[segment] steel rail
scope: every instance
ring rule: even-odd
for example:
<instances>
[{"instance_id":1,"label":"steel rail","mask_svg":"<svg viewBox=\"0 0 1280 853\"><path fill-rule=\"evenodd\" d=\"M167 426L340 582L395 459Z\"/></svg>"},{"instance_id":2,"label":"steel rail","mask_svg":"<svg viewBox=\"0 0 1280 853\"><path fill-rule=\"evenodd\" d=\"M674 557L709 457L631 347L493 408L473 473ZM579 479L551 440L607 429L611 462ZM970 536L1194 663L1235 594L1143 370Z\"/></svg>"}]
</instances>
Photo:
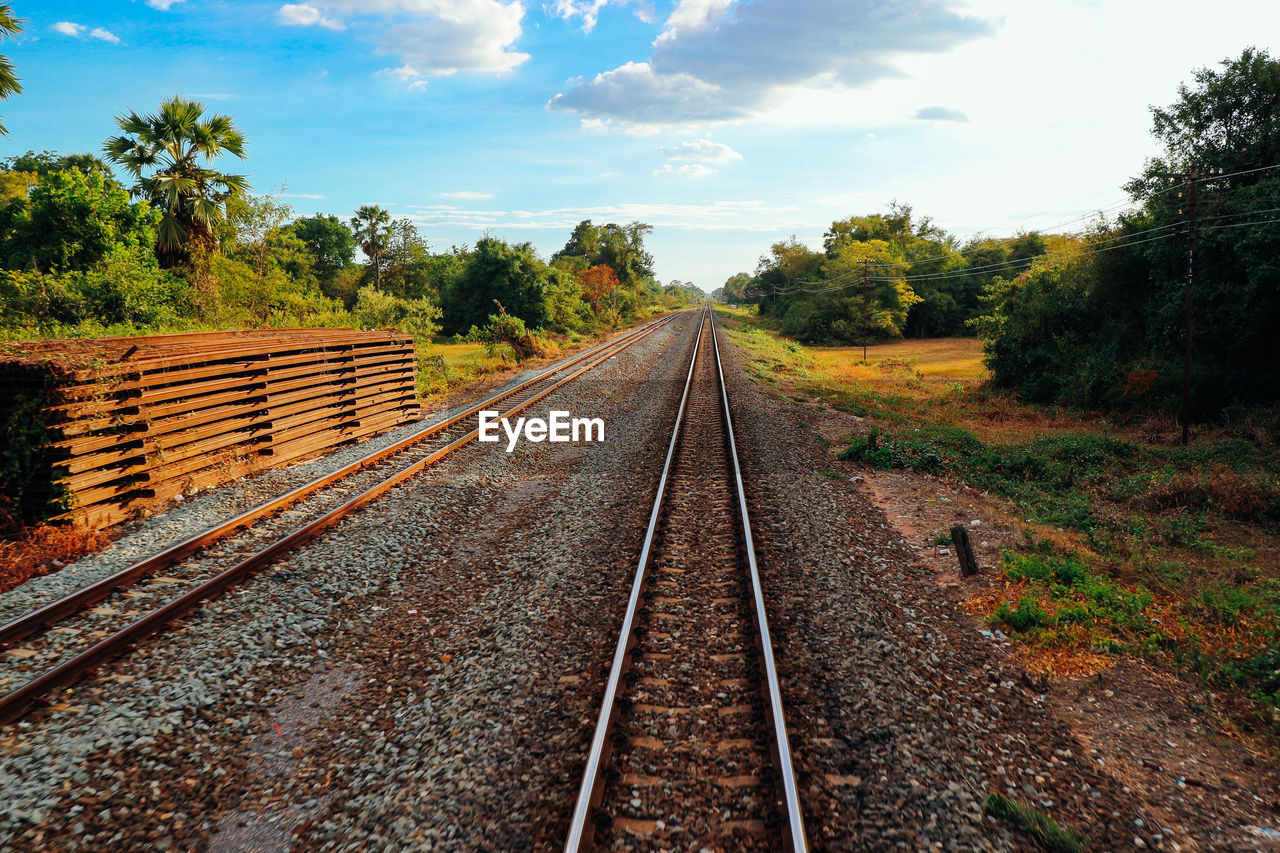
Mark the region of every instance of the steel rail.
<instances>
[{"instance_id":1,"label":"steel rail","mask_svg":"<svg viewBox=\"0 0 1280 853\"><path fill-rule=\"evenodd\" d=\"M603 351L628 341L638 340L637 336L667 323L672 318L664 317L590 348L574 357L526 381L492 396L443 421L432 424L382 449L371 453L344 466L194 535L130 566L16 618L0 626L0 648L48 629L62 620L95 604L113 593L174 564L256 522L296 503L316 492L446 430L461 421Z\"/></svg>"},{"instance_id":2,"label":"steel rail","mask_svg":"<svg viewBox=\"0 0 1280 853\"><path fill-rule=\"evenodd\" d=\"M668 478L673 462L692 382L706 314L705 309L699 319L699 330L694 345L687 376L647 528L604 695L601 712L598 718L564 849L568 853L577 853L588 839L586 835L587 824L592 808L598 804L602 791L598 783L606 753L606 740L615 712L617 690L626 666L626 658L633 641L633 624L647 574Z\"/></svg>"},{"instance_id":3,"label":"steel rail","mask_svg":"<svg viewBox=\"0 0 1280 853\"><path fill-rule=\"evenodd\" d=\"M71 685L100 665L118 656L254 572L316 536L337 522L476 438L479 433L477 429L407 466L364 492L186 592L55 667L0 698L0 727L20 718L34 708L52 691ZM503 413L502 418L517 414L665 325L672 318L664 318L639 329L620 346L596 348L594 354L606 353Z\"/></svg>"},{"instance_id":4,"label":"steel rail","mask_svg":"<svg viewBox=\"0 0 1280 853\"><path fill-rule=\"evenodd\" d=\"M792 850L802 853L808 850L776 672L740 468L715 330L714 316L708 307L702 314L686 381L645 536L620 634L564 849L568 853L577 853L590 844L588 822L603 793L600 783L604 763L607 758L606 742L615 719L618 687L628 665L627 656L634 641L634 624L644 584L648 574L658 522L687 404L704 328L709 322L727 434L754 600L754 607L774 733L773 752L782 780L789 827L789 843Z\"/></svg>"},{"instance_id":5,"label":"steel rail","mask_svg":"<svg viewBox=\"0 0 1280 853\"><path fill-rule=\"evenodd\" d=\"M775 756L782 780L784 798L787 809L791 849L798 852L807 850L807 844L782 704L780 688L772 647L761 583L754 547L743 480L739 463L726 383L725 383L713 314L711 322L711 338L714 349L719 383L744 539L744 546L750 573L756 620L766 679L771 719L773 723Z\"/></svg>"}]
</instances>

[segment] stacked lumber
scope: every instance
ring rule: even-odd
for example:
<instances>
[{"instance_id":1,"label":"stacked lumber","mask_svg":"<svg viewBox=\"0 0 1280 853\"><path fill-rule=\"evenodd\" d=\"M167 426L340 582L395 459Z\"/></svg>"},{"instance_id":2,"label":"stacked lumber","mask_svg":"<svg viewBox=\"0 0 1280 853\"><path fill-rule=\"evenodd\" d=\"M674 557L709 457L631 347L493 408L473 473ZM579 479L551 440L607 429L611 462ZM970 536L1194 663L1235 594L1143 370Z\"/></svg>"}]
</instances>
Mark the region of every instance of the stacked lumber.
<instances>
[{"instance_id":1,"label":"stacked lumber","mask_svg":"<svg viewBox=\"0 0 1280 853\"><path fill-rule=\"evenodd\" d=\"M379 433L417 417L413 338L393 332L358 332L347 329L285 329L35 342L5 346L0 354L0 387L13 397L40 389L46 443L43 454L53 488L67 493L67 513L97 526L114 524L157 502Z\"/></svg>"}]
</instances>

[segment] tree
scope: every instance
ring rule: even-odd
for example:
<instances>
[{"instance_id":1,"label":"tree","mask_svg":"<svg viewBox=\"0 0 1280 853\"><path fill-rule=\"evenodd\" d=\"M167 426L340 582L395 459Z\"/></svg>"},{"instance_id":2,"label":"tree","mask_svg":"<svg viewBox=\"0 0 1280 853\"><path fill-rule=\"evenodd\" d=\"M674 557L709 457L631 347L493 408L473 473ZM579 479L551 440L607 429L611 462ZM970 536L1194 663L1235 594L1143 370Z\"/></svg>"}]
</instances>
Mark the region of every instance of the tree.
<instances>
[{"instance_id":1,"label":"tree","mask_svg":"<svg viewBox=\"0 0 1280 853\"><path fill-rule=\"evenodd\" d=\"M351 227L359 244L370 262L374 275L374 286L376 290L381 290L382 274L382 257L390 236L390 213L377 205L362 205L351 219Z\"/></svg>"},{"instance_id":2,"label":"tree","mask_svg":"<svg viewBox=\"0 0 1280 853\"><path fill-rule=\"evenodd\" d=\"M566 270L553 266L545 269L544 301L547 327L550 331L565 333L573 333L583 329L590 324L593 318L591 308L583 298L583 289L579 277Z\"/></svg>"},{"instance_id":3,"label":"tree","mask_svg":"<svg viewBox=\"0 0 1280 853\"><path fill-rule=\"evenodd\" d=\"M1197 86L1179 85L1177 101L1167 107L1151 107L1154 136L1165 145L1165 156L1150 161L1142 176L1128 186L1136 197L1150 197L1150 190L1168 186L1168 172L1198 170L1207 175L1212 169L1230 173L1280 162L1280 61L1271 58L1265 50L1249 47L1238 58L1221 61L1221 70L1202 68L1192 72ZM1268 177L1260 171L1232 178L1231 185L1250 185Z\"/></svg>"},{"instance_id":4,"label":"tree","mask_svg":"<svg viewBox=\"0 0 1280 853\"><path fill-rule=\"evenodd\" d=\"M12 156L0 162L0 168L10 171L35 173L37 177L43 177L49 174L75 169L85 173L99 173L112 182L116 182L109 164L91 153L60 154L47 150L39 153L29 150L25 154Z\"/></svg>"},{"instance_id":5,"label":"tree","mask_svg":"<svg viewBox=\"0 0 1280 853\"><path fill-rule=\"evenodd\" d=\"M13 65L7 57L0 55L0 99L7 100L10 96L22 92L22 87ZM12 37L23 30L22 21L16 18L10 4L0 4L0 36L7 36ZM7 135L8 131L0 120L0 135Z\"/></svg>"},{"instance_id":6,"label":"tree","mask_svg":"<svg viewBox=\"0 0 1280 853\"><path fill-rule=\"evenodd\" d=\"M155 241L156 215L146 202L132 202L127 191L97 172L86 173L72 169L46 175L31 189L28 197L11 200L0 215L0 253L8 267L18 269L32 268L43 272L81 270L94 266L116 247L130 250L140 247L149 250Z\"/></svg>"},{"instance_id":7,"label":"tree","mask_svg":"<svg viewBox=\"0 0 1280 853\"><path fill-rule=\"evenodd\" d=\"M759 295L759 309L761 314L782 317L792 299L803 298L803 290L820 277L824 255L810 250L793 235L788 240L775 242L770 249L770 253L760 258L750 288Z\"/></svg>"},{"instance_id":8,"label":"tree","mask_svg":"<svg viewBox=\"0 0 1280 853\"><path fill-rule=\"evenodd\" d=\"M423 340L429 339L439 332L438 320L441 314L439 307L429 298L403 299L365 286L358 291L356 303L352 311L357 327L364 329L394 329L411 334Z\"/></svg>"},{"instance_id":9,"label":"tree","mask_svg":"<svg viewBox=\"0 0 1280 853\"><path fill-rule=\"evenodd\" d=\"M653 277L653 257L644 247L644 238L654 230L650 225L634 221L624 226L611 223L605 225L599 232L599 247L597 255L592 260L597 264L605 264L614 270L623 286L632 290Z\"/></svg>"},{"instance_id":10,"label":"tree","mask_svg":"<svg viewBox=\"0 0 1280 853\"><path fill-rule=\"evenodd\" d=\"M23 199L27 198L31 188L38 183L39 177L36 172L22 171L2 171L0 175L0 202L5 202L19 198Z\"/></svg>"},{"instance_id":11,"label":"tree","mask_svg":"<svg viewBox=\"0 0 1280 853\"><path fill-rule=\"evenodd\" d=\"M606 318L610 324L616 324L618 320L617 307L618 288L620 287L620 279L609 265L601 264L587 269L578 275L583 297L597 318Z\"/></svg>"},{"instance_id":12,"label":"tree","mask_svg":"<svg viewBox=\"0 0 1280 853\"><path fill-rule=\"evenodd\" d=\"M1280 349L1275 346L1275 330L1280 327L1280 234L1271 211L1280 206L1280 175L1268 167L1280 161L1280 62L1251 47L1236 58L1194 72L1195 86L1181 85L1174 104L1152 108L1153 134L1165 145L1161 156L1148 161L1141 174L1126 186L1140 207L1100 226L1094 238L1107 240L1104 251L1037 266L1011 280L998 280L987 289L988 314L977 323L996 382L1032 399L1108 408L1174 412L1180 409L1189 297L1192 301L1191 419L1211 416L1237 404L1273 405L1280 396ZM1193 185L1200 203L1193 223L1189 195Z\"/></svg>"},{"instance_id":13,"label":"tree","mask_svg":"<svg viewBox=\"0 0 1280 853\"><path fill-rule=\"evenodd\" d=\"M532 246L527 243L512 245L487 235L478 241L465 269L441 300L446 331L466 333L472 326L484 326L493 312L495 299L503 305L506 312L534 328L542 326L546 319L546 267L537 258Z\"/></svg>"},{"instance_id":14,"label":"tree","mask_svg":"<svg viewBox=\"0 0 1280 853\"><path fill-rule=\"evenodd\" d=\"M294 234L303 242L312 258L313 270L322 283L328 283L342 270L346 269L354 261L355 239L350 228L336 216L317 213L313 216L299 218L290 227Z\"/></svg>"},{"instance_id":15,"label":"tree","mask_svg":"<svg viewBox=\"0 0 1280 853\"><path fill-rule=\"evenodd\" d=\"M419 298L433 294L429 245L419 233L414 223L407 217L390 222L385 249L385 267L386 289L393 294L407 298Z\"/></svg>"},{"instance_id":16,"label":"tree","mask_svg":"<svg viewBox=\"0 0 1280 853\"><path fill-rule=\"evenodd\" d=\"M1280 61L1255 48L1247 48L1239 56L1193 72L1195 85L1182 84L1172 105L1151 108L1152 132L1166 150L1125 187L1143 206L1143 225L1166 230L1171 239L1153 241L1122 253L1142 262L1143 287L1137 297L1142 313L1139 357L1159 362L1162 381L1180 377L1186 338L1187 297L1193 301L1192 356L1192 405L1204 416L1234 401L1274 400L1280 393L1280 356L1275 345L1275 329L1280 327L1280 296L1275 283L1280 275L1280 234L1267 211L1280 207L1280 178L1274 169L1261 168L1280 162ZM1213 217L1208 227L1196 227L1193 279L1187 275L1191 234L1188 177L1197 174L1197 217ZM1115 309L1129 313L1122 301L1136 294L1116 293Z\"/></svg>"},{"instance_id":17,"label":"tree","mask_svg":"<svg viewBox=\"0 0 1280 853\"><path fill-rule=\"evenodd\" d=\"M589 261L598 257L600 244L600 233L590 220L583 220L575 227L563 249L553 254L551 260L553 264L559 261L573 259L583 259L583 267L591 265Z\"/></svg>"},{"instance_id":18,"label":"tree","mask_svg":"<svg viewBox=\"0 0 1280 853\"><path fill-rule=\"evenodd\" d=\"M616 291L612 312L616 317L633 316L639 305L662 290L653 283L653 258L644 246L644 238L653 231L652 226L637 221L622 225L610 223L598 228L589 220L584 220L576 226L564 248L552 256L552 264L579 274L589 268L603 265L609 267L618 278L621 287Z\"/></svg>"},{"instance_id":19,"label":"tree","mask_svg":"<svg viewBox=\"0 0 1280 853\"><path fill-rule=\"evenodd\" d=\"M747 273L737 273L727 279L722 289L720 298L727 303L742 303L753 301L747 294L747 290L752 280L751 276Z\"/></svg>"},{"instance_id":20,"label":"tree","mask_svg":"<svg viewBox=\"0 0 1280 853\"><path fill-rule=\"evenodd\" d=\"M120 165L136 180L132 192L146 199L163 214L157 229L156 253L163 266L172 267L190 258L193 247L208 250L216 248L215 228L224 215L227 200L250 189L246 177L217 171L208 166L224 152L245 159L245 138L229 116L218 114L205 117L204 104L175 95L162 103L159 112L144 116L132 111L115 119L124 135L109 138L103 147L109 160Z\"/></svg>"}]
</instances>

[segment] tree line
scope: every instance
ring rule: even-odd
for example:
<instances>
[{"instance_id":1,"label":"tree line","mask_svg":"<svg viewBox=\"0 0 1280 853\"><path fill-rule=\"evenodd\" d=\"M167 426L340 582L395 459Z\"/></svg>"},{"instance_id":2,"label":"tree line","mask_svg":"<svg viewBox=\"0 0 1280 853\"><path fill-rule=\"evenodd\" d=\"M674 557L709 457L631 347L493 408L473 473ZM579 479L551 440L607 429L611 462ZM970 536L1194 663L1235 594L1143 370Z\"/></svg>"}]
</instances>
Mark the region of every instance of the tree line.
<instances>
[{"instance_id":1,"label":"tree line","mask_svg":"<svg viewBox=\"0 0 1280 853\"><path fill-rule=\"evenodd\" d=\"M1133 206L1112 219L1100 215L1083 234L1020 233L1003 239L958 240L905 205L833 222L818 252L792 239L773 244L753 274L736 274L712 295L724 301L758 305L760 313L777 319L783 332L817 344L857 344L907 336L979 335L995 386L1011 389L1026 400L1125 411L1180 412L1186 389L1192 418L1214 417L1280 400L1280 238L1280 62L1253 47L1215 67L1197 70L1169 107L1152 107L1153 134L1164 150L1124 187Z\"/></svg>"},{"instance_id":2,"label":"tree line","mask_svg":"<svg viewBox=\"0 0 1280 853\"><path fill-rule=\"evenodd\" d=\"M442 331L482 339L497 320L545 332L577 334L618 325L654 310L680 307L702 296L687 282L657 283L645 239L653 229L642 223L597 225L588 219L576 225L564 247L545 261L530 243L511 243L486 234L473 245L434 251L414 222L372 204L359 207L349 219L322 213L301 217L278 196L252 194L248 177L216 169L222 159L247 157L245 136L229 116L207 113L200 102L174 96L152 114L127 113L115 119L121 133L105 141L101 155L28 152L0 161L0 331L7 337L82 336L208 328L318 326L393 328L429 337Z\"/></svg>"},{"instance_id":3,"label":"tree line","mask_svg":"<svg viewBox=\"0 0 1280 853\"><path fill-rule=\"evenodd\" d=\"M736 273L712 295L727 302L758 305L760 314L778 319L783 332L805 342L826 345L873 343L906 336L923 337L974 334L968 323L980 313L983 290L998 277L1011 275L1025 259L1075 243L1070 237L1029 233L1003 240L980 238L961 243L927 217L916 218L910 205L893 202L886 213L876 213L834 221L824 235L822 251L814 250L793 238L773 244L753 274Z\"/></svg>"}]
</instances>

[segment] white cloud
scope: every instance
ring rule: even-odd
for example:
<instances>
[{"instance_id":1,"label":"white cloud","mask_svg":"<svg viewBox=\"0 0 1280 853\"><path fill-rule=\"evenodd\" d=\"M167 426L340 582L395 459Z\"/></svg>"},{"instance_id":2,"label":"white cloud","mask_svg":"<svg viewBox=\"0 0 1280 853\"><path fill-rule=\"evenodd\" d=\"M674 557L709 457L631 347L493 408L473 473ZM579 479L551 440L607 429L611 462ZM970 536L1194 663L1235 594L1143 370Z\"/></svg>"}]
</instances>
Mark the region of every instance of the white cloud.
<instances>
[{"instance_id":1,"label":"white cloud","mask_svg":"<svg viewBox=\"0 0 1280 853\"><path fill-rule=\"evenodd\" d=\"M282 197L316 200L323 200L327 198L327 196L321 194L305 193L290 193L286 192L281 194Z\"/></svg>"},{"instance_id":2,"label":"white cloud","mask_svg":"<svg viewBox=\"0 0 1280 853\"><path fill-rule=\"evenodd\" d=\"M287 26L317 26L334 30L345 30L345 24L340 21L330 19L323 16L320 10L304 2L303 4L284 4L277 13L278 21Z\"/></svg>"},{"instance_id":3,"label":"white cloud","mask_svg":"<svg viewBox=\"0 0 1280 853\"><path fill-rule=\"evenodd\" d=\"M705 177L715 174L717 170L700 163L685 163L677 166L667 162L661 169L654 170L653 175L674 175L688 177Z\"/></svg>"},{"instance_id":4,"label":"white cloud","mask_svg":"<svg viewBox=\"0 0 1280 853\"><path fill-rule=\"evenodd\" d=\"M443 197L466 200L476 200L491 199L494 197L492 193L487 193L471 191L457 191L451 192L440 193Z\"/></svg>"},{"instance_id":5,"label":"white cloud","mask_svg":"<svg viewBox=\"0 0 1280 853\"><path fill-rule=\"evenodd\" d=\"M723 164L742 160L742 155L728 145L703 138L683 142L676 146L661 149L662 156L668 160Z\"/></svg>"},{"instance_id":6,"label":"white cloud","mask_svg":"<svg viewBox=\"0 0 1280 853\"><path fill-rule=\"evenodd\" d=\"M431 228L460 227L477 230L509 228L568 230L584 219L606 222L642 221L658 228L681 228L694 230L755 231L772 233L777 230L776 220L793 218L798 209L788 206L770 206L758 200L745 201L716 201L700 204L654 203L623 203L592 208L580 207L512 211L465 209L450 205L415 205L401 206L415 222ZM827 224L815 219L818 226Z\"/></svg>"},{"instance_id":7,"label":"white cloud","mask_svg":"<svg viewBox=\"0 0 1280 853\"><path fill-rule=\"evenodd\" d=\"M581 17L583 21L582 28L583 32L590 32L597 23L599 11L607 4L609 0L591 0L587 2L580 0L557 0L552 11L556 15L565 20L571 20L576 17Z\"/></svg>"},{"instance_id":8,"label":"white cloud","mask_svg":"<svg viewBox=\"0 0 1280 853\"><path fill-rule=\"evenodd\" d=\"M632 122L675 124L752 118L773 107L785 88L819 84L828 91L859 88L880 80L904 76L898 65L905 56L940 54L997 31L995 20L957 13L946 0L788 0L681 0L669 17L648 62L632 62L575 85L551 100L548 106L588 116Z\"/></svg>"},{"instance_id":9,"label":"white cloud","mask_svg":"<svg viewBox=\"0 0 1280 853\"><path fill-rule=\"evenodd\" d=\"M549 12L567 21L579 17L583 19L582 30L588 33L596 26L601 9L612 2L615 5L636 5L635 15L644 23L653 23L654 7L646 0L556 0L554 6L549 8Z\"/></svg>"},{"instance_id":10,"label":"white cloud","mask_svg":"<svg viewBox=\"0 0 1280 853\"><path fill-rule=\"evenodd\" d=\"M712 19L722 14L732 6L735 0L681 0L666 21L663 32L658 36L657 43L669 41L681 35L693 34L705 30L711 23Z\"/></svg>"},{"instance_id":11,"label":"white cloud","mask_svg":"<svg viewBox=\"0 0 1280 853\"><path fill-rule=\"evenodd\" d=\"M158 10L167 11L176 3L185 2L185 0L147 0L147 5Z\"/></svg>"},{"instance_id":12,"label":"white cloud","mask_svg":"<svg viewBox=\"0 0 1280 853\"><path fill-rule=\"evenodd\" d=\"M114 44L120 44L120 39L108 30L101 28L94 28L91 32L86 25L67 21L61 21L52 25L51 29L63 35L75 38L83 38L86 34L91 38Z\"/></svg>"},{"instance_id":13,"label":"white cloud","mask_svg":"<svg viewBox=\"0 0 1280 853\"><path fill-rule=\"evenodd\" d=\"M919 120L942 121L964 123L969 121L968 116L961 110L934 105L922 108L915 113L911 118Z\"/></svg>"},{"instance_id":14,"label":"white cloud","mask_svg":"<svg viewBox=\"0 0 1280 853\"><path fill-rule=\"evenodd\" d=\"M592 118L621 119L629 122L660 124L688 117L707 119L727 119L735 117L739 112L724 99L724 92L719 85L708 83L688 74L675 73L662 75L655 74L651 64L630 62L618 68L599 74L592 80L555 96L549 103L549 108L569 110Z\"/></svg>"},{"instance_id":15,"label":"white cloud","mask_svg":"<svg viewBox=\"0 0 1280 853\"><path fill-rule=\"evenodd\" d=\"M338 23L341 19L365 18L383 33L377 54L399 56L402 65L383 71L397 77L412 89L424 87L429 78L452 75L460 72L507 73L526 61L530 55L515 50L514 45L521 35L525 10L522 0L312 0L301 4L287 4L280 9L281 21L296 25L345 26Z\"/></svg>"}]
</instances>

